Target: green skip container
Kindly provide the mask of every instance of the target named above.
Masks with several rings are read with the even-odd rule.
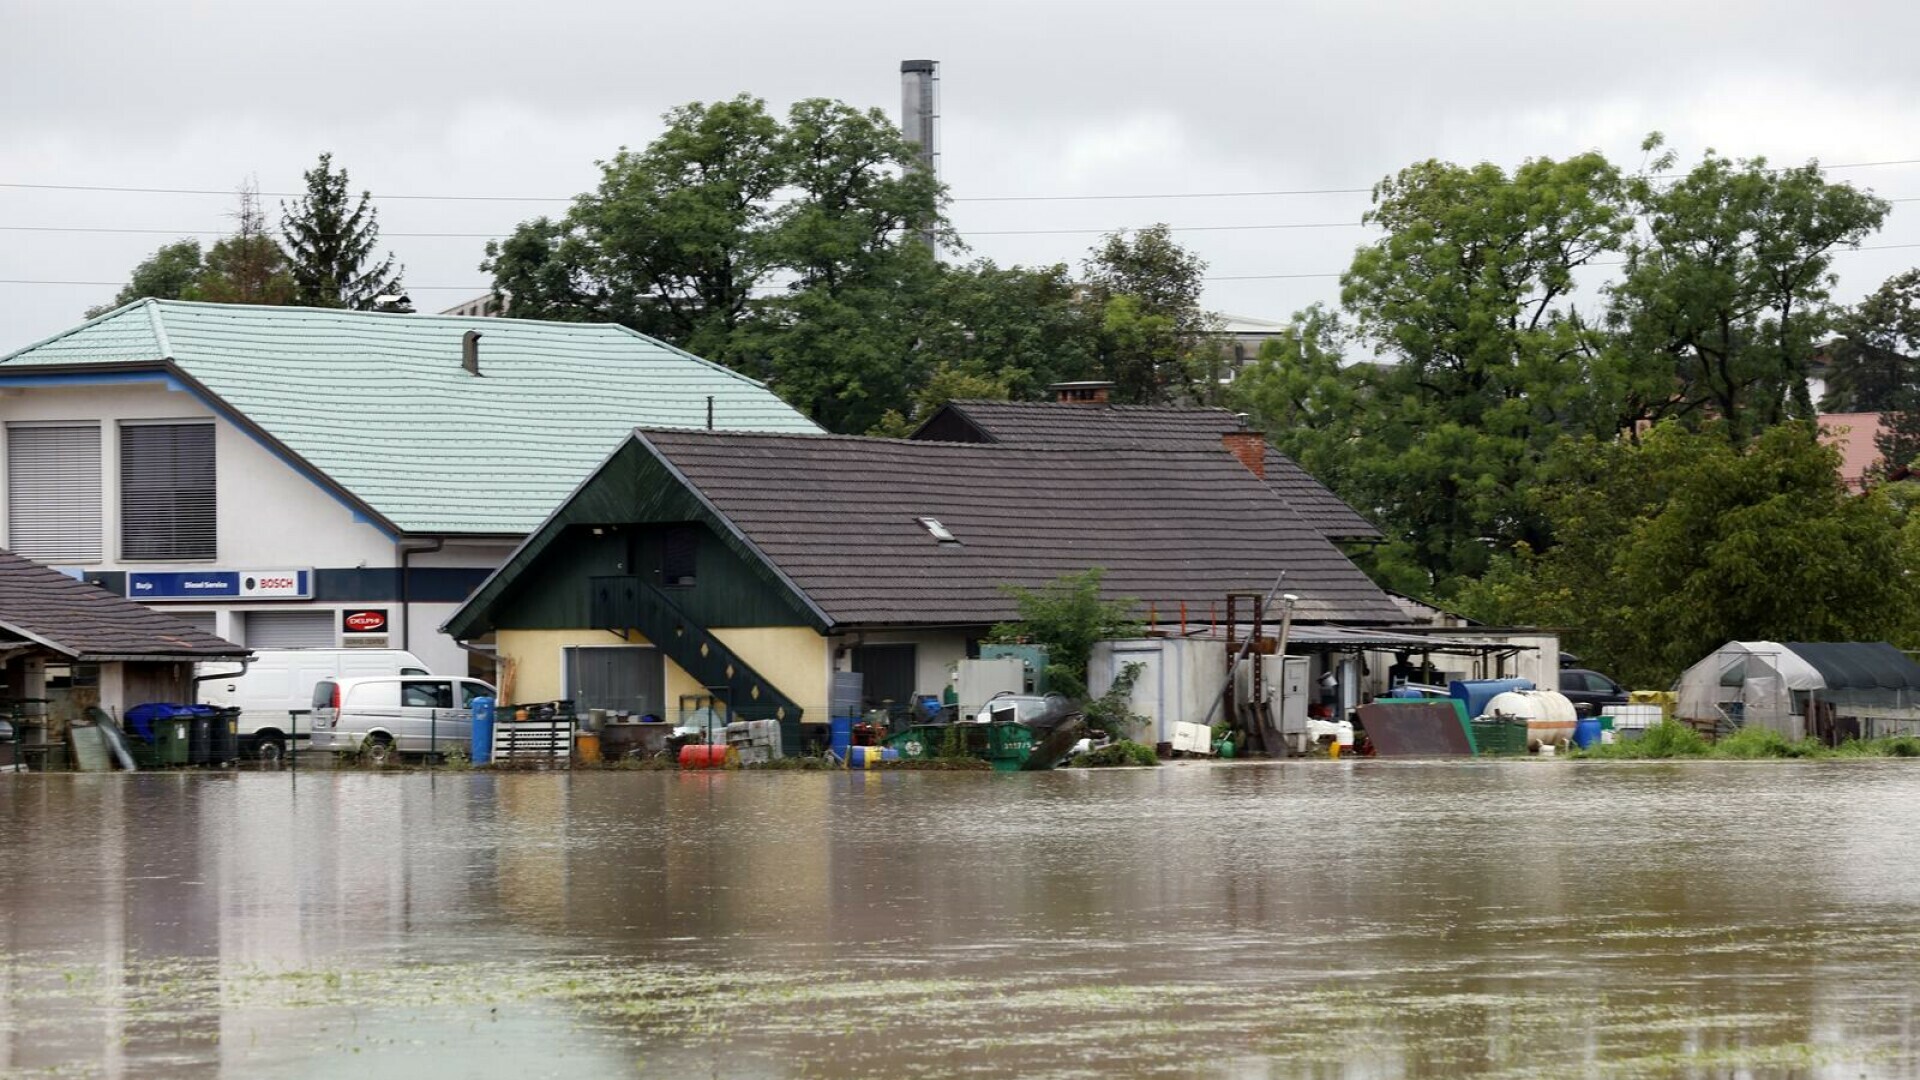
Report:
[[[1528,725],[1524,720],[1485,719],[1472,721],[1471,727],[1478,755],[1523,755],[1527,752],[1529,732]]]

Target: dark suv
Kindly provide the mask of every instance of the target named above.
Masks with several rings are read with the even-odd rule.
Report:
[[[1559,673],[1560,692],[1571,701],[1581,716],[1597,716],[1604,706],[1626,704],[1628,700],[1626,691],[1609,677],[1591,670],[1575,668],[1562,668]]]

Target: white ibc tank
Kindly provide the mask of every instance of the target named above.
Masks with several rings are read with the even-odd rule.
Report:
[[[1571,701],[1557,691],[1535,690],[1516,690],[1501,693],[1493,697],[1486,706],[1484,716],[1520,720],[1527,722],[1529,741],[1544,744],[1571,741],[1578,719],[1577,713]]]

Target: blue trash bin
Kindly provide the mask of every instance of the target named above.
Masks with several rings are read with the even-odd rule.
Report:
[[[473,764],[484,764],[490,762],[492,741],[495,722],[495,700],[489,696],[479,696],[472,700],[469,707],[471,715],[470,758]]]

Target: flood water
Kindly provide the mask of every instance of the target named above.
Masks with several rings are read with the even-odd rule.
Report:
[[[1447,1076],[1890,1077],[1920,1074],[1920,765],[1907,763],[1671,764],[1603,763],[1402,764],[1361,761],[1020,774],[482,774],[0,775],[0,1076],[241,1077],[955,1076],[1436,1077]]]

